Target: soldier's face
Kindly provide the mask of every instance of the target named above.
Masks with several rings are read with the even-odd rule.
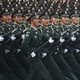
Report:
[[[22,16],[15,16],[14,19],[15,22],[19,24],[20,24],[22,20]]]
[[[11,23],[11,15],[9,13],[8,15],[4,15],[2,18],[3,22],[7,23]]]
[[[59,23],[59,19],[57,18],[52,18],[51,20],[54,25],[57,25]]]
[[[63,17],[62,16],[61,21],[63,24],[68,24],[69,22],[69,18],[67,17]]]
[[[29,18],[29,16],[25,16],[24,19],[24,21],[27,21]]]
[[[40,19],[33,19],[32,21],[33,25],[37,27],[38,26],[40,21],[38,20]]]
[[[43,19],[42,18],[41,22],[43,26],[48,26],[49,22],[49,19],[45,19],[47,18]]]
[[[73,24],[78,24],[79,22],[79,17],[72,17],[71,20]]]

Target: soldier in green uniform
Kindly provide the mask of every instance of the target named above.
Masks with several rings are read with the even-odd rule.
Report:
[[[9,30],[8,25],[9,24],[11,24],[11,17],[9,12],[8,9],[4,9],[4,11],[3,9],[1,13],[2,17],[2,24],[3,22],[2,27],[4,28],[5,32],[5,33]],[[12,28],[14,27],[9,27]],[[5,16],[6,14],[6,18]],[[7,23],[8,23],[8,24],[7,25]]]
[[[72,28],[69,21],[69,16],[68,13],[65,13],[67,15],[67,17],[65,17],[65,20],[63,18],[62,23],[63,23],[63,27],[65,32],[67,30],[67,32],[65,33],[65,41],[71,38],[70,37],[73,31],[75,31]],[[71,45],[71,43],[68,44],[67,46],[65,44],[64,47],[61,48],[61,50],[64,50],[62,51],[64,59],[65,59],[66,63],[67,61],[66,61],[66,57],[69,60],[69,58],[71,59],[70,57],[72,55],[72,52],[71,52],[73,50],[68,46]],[[76,75],[72,74],[75,77],[76,76],[77,77]],[[74,73],[73,69],[72,69],[72,72]],[[66,25],[64,25],[66,21]],[[71,66],[68,64],[72,68]],[[65,53],[67,53],[65,54]],[[73,62],[74,63],[74,61]],[[63,43],[64,44],[64,43]],[[68,53],[69,53],[69,54]],[[71,54],[70,54],[71,53]]]
[[[9,80],[20,80],[13,72],[6,62],[4,58],[4,55],[6,55],[4,51],[5,47],[5,45],[1,46],[0,50],[1,48],[0,52],[1,50],[0,62],[1,60],[0,64],[1,62],[0,67],[0,72]],[[5,26],[2,26],[9,22],[10,24],[11,20],[10,17],[11,19],[11,17],[9,12],[5,10],[3,10],[1,14],[2,18],[2,22],[3,20],[1,27],[0,35],[4,35],[4,33],[6,33],[8,29],[7,30],[7,26],[3,27]],[[1,44],[4,39],[4,37],[0,36],[2,37],[1,39],[1,41],[2,39]]]
[[[75,74],[73,74],[71,69],[69,65],[68,65],[63,57],[61,50],[59,48],[60,43],[63,42],[64,40],[63,38],[62,40],[60,39],[61,42],[58,44],[55,45],[54,47],[55,47],[52,55],[55,61],[61,70],[63,74],[66,78],[70,78],[75,80],[74,76],[73,75]],[[57,22],[59,18],[59,15],[58,14],[54,14],[51,19],[52,23],[53,23],[52,26],[56,28],[55,29],[54,36],[57,36],[53,39],[55,40],[56,38],[55,44],[57,41],[57,39],[58,41],[60,37],[62,32],[63,32],[64,31],[64,27],[59,25]],[[67,15],[65,14],[61,16],[65,19],[67,18]],[[59,29],[59,27],[60,27],[60,28]],[[53,47],[52,46],[52,48],[53,48]],[[50,50],[51,50],[51,49],[50,48]],[[62,30],[63,30],[63,31],[62,31]]]
[[[0,72],[0,79],[3,80],[7,80],[6,76],[5,78]],[[1,17],[0,18],[0,35],[2,35],[2,31],[1,22]],[[0,38],[0,41],[4,40],[2,39],[4,38]],[[1,15],[1,11],[0,14]],[[0,54],[0,56],[1,56],[1,55]]]
[[[76,14],[72,15],[71,19],[72,27],[76,30],[77,28],[78,30],[80,25],[79,22],[80,24],[79,19],[79,13],[78,15],[76,11]],[[79,45],[79,41],[78,41],[74,44],[73,48],[74,46],[74,51],[73,51],[75,58],[79,65],[80,65],[80,57],[79,59],[80,55],[79,54],[80,50]],[[77,32],[75,36],[78,40],[79,38],[79,32]]]
[[[78,78],[79,79],[80,79],[79,74],[80,76],[79,69],[80,71],[80,66],[75,59],[73,53],[74,49],[72,48],[73,46],[72,47],[70,42],[69,44],[66,45],[70,48],[68,48],[68,52],[69,54],[64,55],[64,57],[66,61],[71,67],[73,71]],[[76,24],[80,23],[79,22],[79,17],[78,19],[79,15],[77,13],[73,13],[73,11],[71,17],[72,23],[71,27],[72,27],[71,31],[71,35],[73,31],[77,30],[77,28],[78,28]],[[74,41],[77,39],[74,37],[78,37],[73,35],[73,38],[70,40]],[[73,39],[74,39],[75,40],[73,40]]]
[[[52,50],[47,50],[48,47],[51,45],[50,43],[53,43],[55,41],[53,40],[54,39],[54,27],[52,25],[49,25],[49,16],[48,15],[44,15],[41,17],[41,23],[43,24],[41,26],[42,26],[42,32],[43,32],[43,36],[42,39],[44,43],[47,42],[49,40],[50,43],[47,44],[43,49],[42,51],[42,59],[41,59],[43,63],[43,62],[47,69],[50,71],[50,74],[53,76],[54,79],[58,80],[59,79],[60,80],[61,79],[61,80],[65,80],[65,77],[63,75],[57,64],[55,62],[52,56],[52,54],[51,53],[53,52],[54,48]],[[55,54],[53,53],[53,54]],[[53,38],[53,39],[52,39]],[[48,66],[49,65],[49,66]]]
[[[23,12],[23,16],[24,24],[26,27],[29,27],[29,21],[28,20],[31,15],[32,14],[28,11],[30,10],[26,10]]]
[[[14,53],[15,51],[14,47],[13,48],[10,42],[9,42],[4,46],[4,50],[5,51],[3,55],[3,57],[5,61],[12,70],[20,79],[25,80],[27,79],[27,73],[24,68],[21,66],[21,64],[16,60],[15,56],[14,56],[15,54]],[[5,10],[5,11],[3,11],[3,13],[2,13],[3,24],[4,26],[1,26],[4,27],[4,33],[8,33],[10,31],[14,30],[15,28],[14,28],[15,26],[12,25],[11,23],[11,16],[10,14],[9,11],[7,11]],[[11,40],[14,42],[15,39],[16,39],[16,37],[12,35],[10,36]],[[5,20],[4,20],[5,17]],[[11,25],[10,25],[11,24]],[[12,28],[13,28],[13,29]],[[16,66],[15,66],[16,65]]]
[[[55,38],[57,36],[58,37],[62,34],[60,33],[64,31],[63,26],[62,28],[59,24],[59,16],[57,11],[56,13],[52,13],[52,15],[50,15],[51,19],[51,25],[53,26],[54,30],[54,34]]]
[[[29,30],[26,32],[26,36],[22,43],[22,45],[25,52],[26,50],[26,54],[27,53],[29,58],[28,59],[31,65],[33,70],[38,72],[38,74],[40,74],[43,80],[53,80],[50,74],[46,68],[45,67],[41,60],[39,59],[40,55],[39,56],[40,51],[39,53],[40,49],[37,53],[35,52],[37,48],[41,46],[42,44],[41,36],[42,36],[38,30],[36,29],[38,29],[37,26],[39,25],[39,21],[37,17],[38,16],[33,15],[33,16],[30,21],[30,26],[31,26]],[[32,77],[32,80],[36,80],[37,79],[34,74]]]
[[[21,49],[21,43],[25,36],[25,33],[21,33],[19,36],[20,37],[16,40],[18,41],[16,46],[16,44],[13,46],[16,51],[17,49],[17,52],[15,54],[16,59],[18,60],[20,64],[24,67],[27,72],[29,72],[30,68],[28,61],[26,59],[27,55],[24,50],[23,52]],[[14,23],[15,25],[13,26],[17,26],[19,30],[19,31],[23,32],[26,28],[27,31],[29,29],[29,25],[25,25],[25,22],[22,23],[22,16],[21,12],[17,11],[14,11],[13,15],[12,16],[14,19]],[[25,14],[24,13],[24,15],[25,15]],[[17,33],[18,33],[18,32],[17,31]]]

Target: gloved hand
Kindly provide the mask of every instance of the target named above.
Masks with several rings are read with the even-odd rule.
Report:
[[[72,37],[71,38],[72,41],[76,41],[76,37],[74,36]]]
[[[16,39],[16,38],[13,34],[11,37],[12,42],[13,41],[17,40]]]
[[[10,51],[11,50],[5,49],[5,54],[9,53]]]
[[[33,58],[37,55],[33,52],[31,54],[32,59]]]
[[[25,34],[23,34],[22,37],[23,40],[25,38]]]
[[[66,40],[61,37],[60,40],[61,44],[62,43]]]
[[[64,49],[64,53],[67,53],[68,51],[68,49]]]
[[[4,39],[4,37],[0,36],[0,41],[1,43]]]
[[[42,57],[43,59],[46,55],[47,57],[47,53],[42,53]]]
[[[76,53],[80,52],[80,50],[78,49],[76,49]]]
[[[48,41],[50,42],[48,43],[54,43],[54,41],[51,36]]]

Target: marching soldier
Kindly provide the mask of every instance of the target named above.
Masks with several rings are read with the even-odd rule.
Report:
[[[79,20],[79,13],[78,15],[76,11],[76,14],[72,15],[71,20],[72,26],[74,29],[75,30],[80,28],[79,25],[80,27]],[[72,47],[74,47],[74,51],[73,52],[75,56],[75,58],[79,65],[80,65],[80,61],[79,57],[80,55],[79,54],[80,50],[79,45],[79,41],[75,41],[77,42],[73,45],[76,45]],[[78,40],[79,38],[79,34],[80,36],[79,32],[75,33],[77,34],[76,37]]]
[[[29,58],[28,58],[32,67],[33,70],[38,72],[38,75],[39,73],[42,77],[42,79],[47,80],[53,80],[52,77],[42,62],[39,58],[39,52],[35,53],[36,49],[40,46],[42,45],[41,35],[39,31],[37,29],[38,24],[39,26],[39,21],[37,17],[38,16],[33,15],[30,21],[30,26],[31,26],[29,30],[26,32],[26,36],[22,43],[23,47],[23,48],[26,52],[28,54]],[[36,80],[35,73],[32,77],[32,80]]]
[[[77,62],[74,57],[73,52],[74,49],[72,48],[73,46],[71,48],[71,43],[70,45],[68,44],[66,45],[70,48],[68,49],[69,51],[68,52],[70,53],[65,56],[64,54],[64,57],[66,61],[70,66],[75,74],[78,78],[79,79],[80,79],[79,76],[80,72],[79,74],[80,66]],[[79,17],[78,19],[79,15],[76,13],[72,13],[71,18],[72,22],[72,26],[71,24],[72,28],[71,32],[72,30],[71,35],[73,31],[77,30],[78,26],[77,28],[77,24],[79,23]],[[73,37],[74,41],[76,41],[76,38],[74,37],[77,37],[73,35],[74,39]],[[74,44],[74,43],[73,42],[73,44]]]
[[[6,62],[4,58],[4,53],[5,55],[4,48],[6,47],[2,46],[0,47],[2,47],[0,51],[1,51],[0,62],[1,60],[0,64],[1,62],[0,67],[0,73],[1,73],[9,80],[20,80],[13,72]],[[5,32],[6,34],[6,30],[8,30],[6,25],[4,28],[3,24],[4,25],[9,22],[10,24],[11,18],[10,20],[11,17],[9,12],[6,12],[4,9],[4,12],[3,10],[1,14],[2,18],[2,22],[3,20],[1,27],[0,35],[4,35]],[[1,44],[4,39],[3,36],[1,39]],[[10,16],[9,17],[9,18],[6,17]],[[5,31],[4,32],[4,30],[5,30]]]
[[[58,65],[62,72],[64,76],[71,79],[72,80],[77,80],[76,76],[74,75],[71,68],[66,62],[63,56],[63,53],[60,51],[63,50],[58,47],[60,44],[58,44],[56,50],[58,50],[54,52],[55,54],[53,56],[54,59]],[[67,30],[68,25],[69,21],[69,15],[66,13],[65,13],[61,15],[61,18],[60,25],[57,26],[61,27],[62,30],[59,31],[61,32],[57,34],[60,34],[65,31],[66,30]],[[60,39],[60,43],[64,42],[64,39]],[[55,35],[57,32],[56,30]],[[63,46],[62,48],[64,48]],[[55,21],[54,20],[54,22],[55,22]],[[56,29],[57,31],[57,28]],[[65,28],[66,28],[67,29],[65,29]],[[57,36],[57,35],[56,34],[56,36]],[[60,35],[60,36],[61,36],[62,35]],[[64,44],[64,46],[65,46],[65,45]]]
[[[0,79],[3,80],[7,80],[6,76],[5,78],[0,72]],[[1,25],[2,21],[1,23],[1,17],[0,19],[0,36],[2,33],[2,29]],[[1,42],[2,40],[2,38],[0,38]],[[1,55],[0,54],[0,56],[1,56]]]
[[[20,64],[24,67],[27,72],[29,72],[30,68],[28,61],[26,59],[27,55],[24,50],[23,52],[21,49],[21,45],[23,38],[24,40],[25,34],[24,30],[28,30],[29,28],[28,27],[30,26],[26,25],[25,26],[25,22],[22,23],[22,14],[20,12],[16,11],[14,11],[13,15],[12,15],[14,19],[14,24],[16,25],[13,25],[18,27],[18,29],[19,29],[17,33],[21,32],[23,33],[20,33],[16,41],[15,42],[14,46],[13,44],[14,50],[18,51],[15,53],[16,60],[17,59],[18,60]],[[25,13],[25,15],[26,15],[26,14]],[[17,45],[17,43],[18,43],[18,44]]]
[[[53,50],[51,50],[47,51],[47,48],[51,45],[48,44],[43,48],[42,53],[42,59],[41,59],[44,64],[49,71],[51,75],[52,75],[54,79],[59,80],[57,79],[65,80],[65,78],[62,73],[58,66],[55,62],[53,58],[51,53],[52,53]],[[52,41],[52,37],[54,39],[54,27],[52,26],[48,26],[49,24],[49,16],[47,15],[43,15],[41,18],[42,27],[43,35],[42,39],[44,43],[49,40],[51,44],[52,43],[55,41],[53,40]],[[45,23],[45,24],[44,25],[44,23]],[[53,54],[54,54],[54,53],[53,52]],[[48,65],[49,65],[49,66],[48,67]]]
[[[27,72],[25,70],[16,59],[14,55],[14,52],[16,52],[12,50],[14,50],[12,47],[11,43],[6,43],[6,45],[4,45],[4,51],[6,52],[3,53],[3,57],[5,61],[12,70],[16,75],[17,76],[21,79],[24,80],[28,79],[27,78]],[[3,23],[2,27],[4,28],[4,33],[9,33],[7,32],[11,31],[15,29],[15,27],[16,26],[10,25],[11,21],[11,16],[9,12],[9,11],[4,10],[2,14]],[[10,37],[13,42],[15,39],[16,39],[12,34],[11,37]],[[12,28],[13,28],[13,29],[12,30]],[[9,34],[9,36],[10,36],[10,35]],[[10,45],[11,45],[11,46],[10,47]],[[15,67],[15,65],[16,65],[16,66]],[[13,78],[14,80],[14,77]]]

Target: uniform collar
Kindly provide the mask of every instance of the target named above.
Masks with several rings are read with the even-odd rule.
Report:
[[[73,26],[77,26],[78,28],[79,24],[74,24],[72,23]]]
[[[70,25],[68,24],[63,24],[61,21],[61,25],[66,26]]]
[[[35,30],[36,30],[38,29],[32,26],[30,27],[33,28]]]
[[[19,24],[15,22],[13,23],[19,26],[21,24]]]
[[[53,23],[51,24],[57,28],[60,26],[58,25],[54,25]]]

